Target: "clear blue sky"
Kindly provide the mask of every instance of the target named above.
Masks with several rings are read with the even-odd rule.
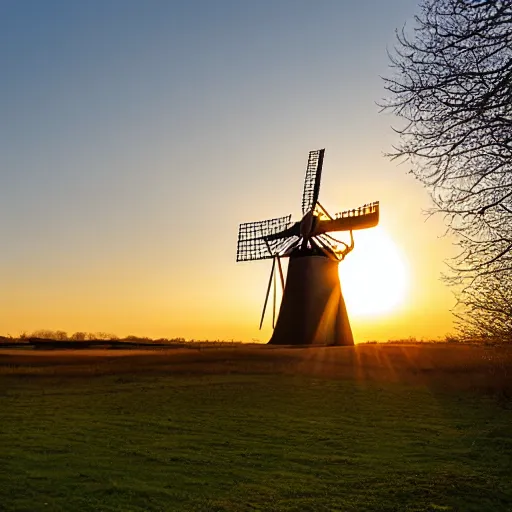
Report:
[[[424,228],[420,210],[428,204],[422,187],[382,156],[393,141],[389,116],[379,115],[375,103],[385,95],[380,75],[388,73],[386,47],[392,45],[394,29],[412,18],[416,8],[415,0],[315,1],[141,1],[44,1],[0,0],[0,117],[0,280],[0,334],[40,328],[113,331],[121,334],[249,339],[255,336],[268,268],[262,263],[234,265],[238,223],[299,212],[305,161],[309,149],[327,148],[321,200],[334,211],[378,199],[383,200],[383,223],[409,260],[417,260],[415,251],[445,253],[432,246],[441,232],[439,222]],[[403,233],[409,225],[425,234],[414,243]],[[440,255],[433,264],[425,263],[418,273],[429,267],[437,280]]]

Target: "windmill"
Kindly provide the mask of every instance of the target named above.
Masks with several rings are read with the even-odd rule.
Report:
[[[377,226],[379,219],[379,203],[375,202],[331,216],[318,200],[325,148],[309,152],[302,201],[302,220],[292,223],[291,215],[255,222],[241,224],[239,228],[237,251],[237,261],[272,259],[272,268],[265,298],[260,324],[261,329],[271,289],[274,284],[273,297],[274,305],[272,323],[274,330],[269,344],[302,345],[354,345],[353,337],[339,280],[338,265],[354,247],[353,231]],[[282,299],[278,317],[276,322],[276,304],[277,272],[283,289]],[[330,233],[349,230],[351,240],[348,244],[333,237]],[[288,270],[285,283],[281,262],[284,257],[289,257]]]

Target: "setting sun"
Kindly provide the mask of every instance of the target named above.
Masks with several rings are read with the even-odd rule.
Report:
[[[352,253],[347,256],[346,260],[340,263],[340,279],[349,314],[355,316],[377,316],[391,312],[405,301],[408,290],[408,274],[407,265],[400,251],[391,238],[381,226],[368,230],[354,233],[355,247]]]

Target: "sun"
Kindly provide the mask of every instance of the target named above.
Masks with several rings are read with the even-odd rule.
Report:
[[[391,238],[379,225],[378,227],[364,231],[354,233],[355,248],[340,265],[339,271],[342,290],[349,314],[356,317],[379,316],[389,313],[396,309],[405,301],[408,290],[409,279],[406,261],[398,248]]]

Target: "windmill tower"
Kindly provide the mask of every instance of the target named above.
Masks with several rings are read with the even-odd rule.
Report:
[[[354,345],[353,337],[338,275],[338,265],[354,247],[353,231],[377,226],[379,219],[379,203],[375,202],[331,216],[318,200],[325,149],[309,152],[302,201],[302,220],[293,223],[290,215],[263,221],[240,224],[237,251],[237,261],[248,261],[264,259],[273,259],[260,325],[261,329],[271,289],[274,283],[273,335],[268,343],[286,345]],[[276,323],[275,318],[277,272],[279,272],[283,293],[279,314]],[[328,233],[350,231],[350,244],[336,239]],[[283,257],[290,258],[285,284],[281,263]]]

